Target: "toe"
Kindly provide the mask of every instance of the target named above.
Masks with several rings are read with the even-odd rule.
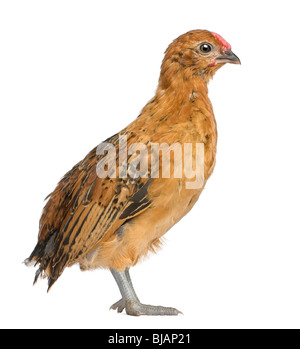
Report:
[[[119,301],[113,304],[110,308],[110,309],[117,310],[118,313],[121,313],[124,309],[126,305],[126,302],[122,299],[119,300]]]
[[[142,304],[138,302],[134,301],[131,301],[126,303],[126,313],[129,315],[137,316],[142,315],[163,315],[174,316],[183,313],[178,310],[174,308],[169,307],[155,306]]]

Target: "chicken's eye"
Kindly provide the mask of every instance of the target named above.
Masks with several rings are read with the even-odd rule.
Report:
[[[200,50],[201,52],[206,54],[210,52],[212,49],[212,45],[211,45],[207,43],[202,43],[200,46]]]

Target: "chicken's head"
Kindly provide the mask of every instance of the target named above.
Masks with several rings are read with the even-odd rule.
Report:
[[[160,78],[162,81],[165,77],[166,82],[171,82],[172,78],[172,74],[182,73],[181,75],[186,77],[187,79],[195,75],[201,76],[206,82],[213,76],[216,71],[226,63],[240,64],[241,63],[238,57],[232,52],[230,44],[218,34],[205,30],[193,30],[180,36],[172,42],[166,50],[164,59],[162,63],[161,74]]]

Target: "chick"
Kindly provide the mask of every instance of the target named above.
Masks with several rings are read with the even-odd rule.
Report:
[[[167,49],[162,63],[158,86],[154,97],[145,105],[137,119],[117,134],[111,137],[90,152],[64,176],[50,195],[41,215],[37,245],[25,263],[39,265],[34,282],[40,277],[48,277],[48,291],[66,268],[78,262],[82,271],[98,268],[106,268],[111,271],[119,287],[122,298],[110,307],[120,312],[124,310],[130,315],[176,315],[181,312],[174,308],[142,304],[135,293],[128,270],[150,251],[158,250],[162,236],[192,209],[214,168],[216,159],[217,131],[212,105],[208,97],[208,83],[218,69],[226,63],[240,64],[240,60],[231,50],[231,46],[218,34],[204,30],[193,30],[175,39]]]

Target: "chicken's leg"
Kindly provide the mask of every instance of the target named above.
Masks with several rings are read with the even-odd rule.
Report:
[[[121,300],[120,300],[111,306],[111,309],[117,309],[118,312],[122,312],[125,308],[127,314],[136,316],[141,315],[177,315],[181,312],[174,308],[158,306],[147,305],[140,303],[140,302],[135,292],[130,278],[129,271],[119,272],[113,269],[111,271],[117,283],[120,290],[122,296]]]

